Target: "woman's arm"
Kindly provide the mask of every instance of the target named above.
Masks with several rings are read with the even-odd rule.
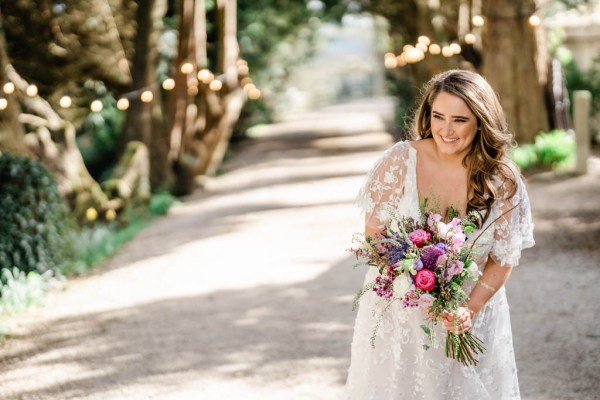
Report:
[[[460,307],[456,314],[458,321],[456,328],[458,334],[469,331],[472,327],[472,319],[476,313],[480,311],[494,294],[503,286],[508,279],[512,270],[512,266],[501,266],[490,257],[487,262],[484,271],[477,284],[471,292],[467,303],[467,307]],[[455,314],[447,314],[445,318],[441,318],[446,330],[455,331],[454,320]]]
[[[487,302],[506,282],[511,274],[512,268],[511,266],[501,266],[490,257],[489,257],[484,271],[477,284],[471,292],[467,304],[468,309],[471,311],[471,318],[484,307]]]

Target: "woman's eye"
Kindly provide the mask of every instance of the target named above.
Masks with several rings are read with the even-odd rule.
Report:
[[[438,115],[434,115],[434,118],[440,120],[444,119],[442,117]]]
[[[462,119],[458,119],[456,120],[455,121],[455,122],[462,123],[466,122],[467,121]]]

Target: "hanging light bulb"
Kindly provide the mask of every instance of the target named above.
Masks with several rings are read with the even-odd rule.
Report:
[[[249,68],[247,64],[241,64],[237,66],[238,72],[238,74],[241,75],[247,75],[249,72]]]
[[[174,79],[170,78],[168,78],[164,80],[162,84],[163,89],[168,91],[174,89],[175,85],[175,83]]]
[[[417,41],[419,42],[417,43],[422,43],[427,46],[431,43],[431,41],[428,37],[423,35],[424,36],[419,36]]]
[[[424,53],[427,52],[428,46],[428,45],[423,42],[420,42],[416,44],[416,48],[420,50]]]
[[[210,90],[215,91],[220,91],[223,86],[223,83],[218,79],[214,79],[209,85]]]
[[[485,21],[483,17],[479,15],[475,15],[474,17],[473,15],[472,22],[473,26],[478,27],[480,27],[484,25]]]
[[[472,45],[475,43],[476,43],[477,39],[475,35],[471,33],[467,33],[469,34],[466,34],[464,39],[465,41],[465,43]]]
[[[198,86],[188,86],[187,90],[187,94],[190,96],[195,96],[199,93],[199,89]]]
[[[188,62],[185,63],[181,65],[181,72],[184,74],[189,74],[193,72],[194,68],[193,64]]]
[[[203,69],[198,72],[197,77],[199,80],[206,84],[210,83],[210,81],[212,81],[211,77],[212,73],[207,69]]]
[[[452,43],[449,47],[453,54],[453,55],[457,55],[461,53],[462,49],[460,45],[457,43]]]
[[[248,92],[248,97],[252,100],[256,100],[260,98],[262,94],[260,90],[255,87]]]
[[[445,57],[450,57],[454,55],[454,53],[450,46],[444,46],[442,49],[442,55]]]
[[[391,55],[386,57],[385,56],[384,63],[385,68],[390,69],[396,68],[397,67],[397,63],[396,56],[391,53],[388,53]]]
[[[152,102],[154,96],[153,95],[152,91],[148,90],[147,90],[143,92],[142,92],[140,97],[141,101],[145,103],[149,103]]]
[[[406,61],[409,63],[415,63],[421,61],[424,57],[424,53],[418,48],[413,47],[406,52]]]
[[[60,107],[64,108],[68,108],[72,105],[72,101],[70,97],[68,96],[62,96],[59,101],[59,103]]]
[[[529,18],[529,24],[534,27],[538,27],[541,23],[539,16],[535,15],[531,15]]]
[[[437,44],[431,44],[428,49],[429,53],[433,55],[439,55],[441,52],[441,47]]]
[[[32,84],[26,88],[26,92],[27,96],[32,97],[38,94],[38,89],[36,85]]]
[[[6,98],[0,98],[0,110],[3,110],[7,108],[8,104],[8,102]]]
[[[402,67],[406,65],[407,64],[406,57],[404,53],[403,53],[396,57],[398,67]]]
[[[129,100],[126,98],[120,98],[117,102],[117,108],[121,110],[126,110],[129,108],[130,104]]]
[[[15,87],[14,83],[10,82],[8,82],[3,85],[3,91],[7,94],[11,94],[15,91]]]
[[[91,111],[96,112],[100,112],[103,108],[103,104],[101,100],[95,100],[91,103],[90,107]]]

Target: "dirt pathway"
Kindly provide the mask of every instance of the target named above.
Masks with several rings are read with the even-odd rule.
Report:
[[[371,102],[311,116],[306,119],[269,127],[257,141],[235,151],[226,165],[223,175],[207,182],[207,190],[194,195],[150,227],[94,275],[72,281],[48,300],[45,306],[17,319],[16,335],[0,345],[0,399],[339,399],[347,371],[354,314],[349,303],[362,280],[363,270],[351,270],[352,258],[345,252],[353,232],[359,231],[361,222],[351,202],[370,164],[391,142],[376,111],[389,110],[386,102]],[[600,311],[596,286],[600,273],[599,233],[600,229],[600,161],[594,158],[589,176],[549,183],[538,181],[529,184],[535,210],[538,247],[526,253],[521,267],[514,272],[508,288],[524,399],[593,399],[598,390],[600,328],[596,318]]]

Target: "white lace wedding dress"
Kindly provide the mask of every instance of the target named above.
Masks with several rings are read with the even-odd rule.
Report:
[[[402,302],[396,301],[385,313],[373,349],[370,344],[377,315],[385,304],[371,291],[362,297],[356,318],[351,353],[351,361],[346,386],[346,400],[375,400],[434,399],[455,400],[520,399],[519,389],[512,340],[509,311],[504,288],[500,288],[475,317],[473,331],[484,342],[485,352],[478,356],[479,365],[466,367],[444,355],[445,330],[441,324],[436,325],[434,345],[426,351],[422,346],[426,343],[426,336],[420,326],[426,323],[424,312],[418,308],[402,308]],[[366,214],[367,225],[375,227],[384,225],[388,217],[382,206],[394,206],[403,215],[417,218],[419,214],[419,198],[416,183],[416,162],[417,152],[409,142],[399,142],[386,151],[370,172],[357,198]],[[517,266],[521,250],[534,245],[529,202],[523,183],[519,178],[517,192],[512,199],[495,203],[485,226],[516,204],[520,205],[502,217],[480,237],[476,244],[476,262],[482,271],[489,256],[501,265]],[[397,279],[395,283],[395,293],[406,289],[408,282]],[[365,284],[373,281],[377,273],[375,268],[370,268],[365,278]],[[468,236],[471,241],[478,235],[477,231]],[[500,194],[504,188],[502,182],[498,182]]]

